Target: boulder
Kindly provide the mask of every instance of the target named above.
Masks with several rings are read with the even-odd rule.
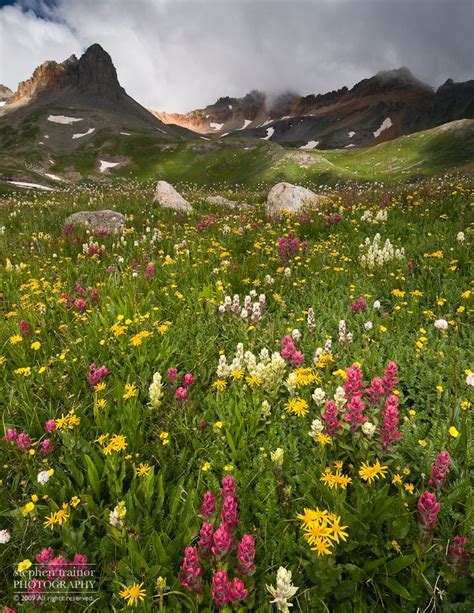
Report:
[[[123,231],[126,221],[125,216],[118,212],[110,210],[103,210],[99,211],[79,211],[67,217],[65,221],[65,225],[78,225],[87,226],[94,231],[105,231],[113,233],[120,233]]]
[[[172,185],[165,181],[159,180],[156,186],[154,201],[164,208],[170,208],[175,210],[188,212],[192,211],[192,208],[188,201],[183,198],[175,189]]]
[[[329,199],[326,196],[318,195],[309,189],[284,182],[282,182],[273,186],[269,192],[267,198],[266,209],[269,214],[277,214],[284,210],[294,212],[298,211],[304,206],[314,206]]]

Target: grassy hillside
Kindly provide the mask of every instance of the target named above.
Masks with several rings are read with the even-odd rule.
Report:
[[[295,182],[331,185],[341,181],[383,182],[390,183],[409,181],[441,173],[458,171],[469,172],[474,166],[474,120],[461,120],[438,128],[403,137],[371,148],[324,151],[304,151],[284,148],[276,144],[258,139],[227,139],[213,142],[205,140],[170,142],[155,134],[133,133],[125,135],[100,129],[82,145],[72,151],[57,153],[45,143],[40,147],[26,147],[24,142],[34,131],[33,123],[21,133],[22,148],[15,154],[5,150],[0,155],[0,177],[35,181],[39,183],[55,185],[44,173],[54,174],[71,181],[86,179],[101,180],[111,176],[144,179],[159,177],[172,182],[185,181],[205,186],[221,183],[246,185],[271,184],[283,180]],[[99,172],[100,160],[119,162],[118,166],[103,173]],[[11,141],[12,136],[5,127],[3,137]]]

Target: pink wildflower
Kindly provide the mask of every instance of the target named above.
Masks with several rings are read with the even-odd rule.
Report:
[[[54,557],[54,552],[53,548],[49,547],[50,548],[42,548],[40,553],[35,556],[36,561],[41,564],[45,564],[52,560]]]
[[[53,579],[56,577],[65,577],[65,571],[69,566],[67,559],[63,556],[58,556],[54,558],[47,563],[47,568],[49,572],[48,579]]]
[[[88,381],[91,387],[95,387],[99,383],[100,383],[103,378],[110,374],[111,371],[107,369],[104,365],[98,368],[94,362],[89,367]]]
[[[344,420],[351,424],[351,432],[355,432],[355,431],[359,426],[367,421],[366,417],[361,414],[365,408],[359,396],[353,396],[347,405],[347,410],[344,416]]]
[[[436,494],[425,491],[418,500],[419,521],[424,527],[426,531],[431,532],[436,526],[438,515],[441,509],[441,506],[437,499]]]
[[[384,384],[385,394],[391,394],[395,388],[395,387],[398,382],[397,375],[398,367],[395,362],[392,361],[388,363],[386,368],[384,372]]]
[[[199,534],[200,538],[198,542],[198,549],[200,554],[205,556],[210,554],[213,541],[213,524],[206,523],[202,526]]]
[[[349,400],[354,397],[360,398],[363,392],[363,388],[365,387],[365,383],[363,381],[363,374],[360,368],[357,364],[355,364],[345,369],[346,375],[347,375],[343,385],[344,390],[346,399]]]
[[[22,432],[18,436],[16,440],[18,448],[23,451],[28,451],[30,448],[32,443],[31,439],[26,433]]]
[[[202,589],[200,577],[202,572],[198,557],[196,548],[192,547],[187,547],[185,550],[185,555],[179,579],[182,586],[197,593],[201,593]]]
[[[49,439],[44,439],[41,444],[41,451],[44,453],[49,453],[53,450],[54,446],[54,442]]]
[[[231,547],[232,543],[232,539],[230,531],[228,526],[224,523],[219,525],[219,526],[214,533],[213,538],[213,544],[211,548],[212,553],[217,557],[221,557],[226,555],[229,551]]]
[[[211,491],[207,491],[203,497],[203,501],[200,508],[202,517],[205,519],[208,519],[214,515],[216,511],[215,499]]]
[[[154,264],[152,263],[148,263],[145,270],[145,279],[148,280],[152,279],[154,277],[156,269]]]
[[[19,324],[20,334],[24,337],[26,337],[30,335],[30,327],[29,323],[25,320],[20,320]]]
[[[469,560],[468,541],[468,537],[455,536],[450,545],[448,551],[448,564],[451,569],[460,574],[469,575],[468,571],[466,567]]]
[[[11,442],[11,441],[15,441],[17,437],[17,432],[15,428],[8,428],[6,432],[5,440]]]
[[[336,431],[339,427],[341,425],[337,418],[338,416],[338,412],[336,404],[333,400],[328,400],[326,403],[326,410],[322,417],[326,424],[326,428],[330,436],[334,438]]]
[[[236,485],[235,481],[231,475],[227,475],[222,479],[221,498],[224,500],[226,496],[230,495],[236,497]]]
[[[383,450],[386,449],[392,442],[400,439],[401,435],[398,431],[398,425],[399,421],[398,416],[398,397],[394,395],[390,395],[387,399],[383,413],[383,424],[381,432]]]
[[[238,546],[238,552],[237,554],[239,562],[239,570],[242,574],[251,575],[254,573],[256,567],[254,563],[255,553],[255,546],[253,537],[249,534],[245,534],[240,542]]]
[[[236,498],[232,495],[229,495],[224,498],[222,506],[221,517],[222,520],[231,531],[239,524],[238,517],[238,507]]]
[[[75,300],[74,305],[79,312],[84,312],[86,309],[87,311],[87,301],[81,298],[79,298]]]
[[[186,388],[190,387],[194,382],[195,381],[194,377],[192,373],[187,373],[184,375],[183,382],[183,386]]]
[[[248,596],[248,591],[246,590],[244,582],[240,578],[235,577],[230,585],[229,599],[231,602],[238,601],[244,601]]]
[[[281,357],[288,363],[292,365],[297,366],[301,364],[304,359],[304,355],[298,351],[293,340],[291,336],[288,335],[282,338],[281,343],[282,348],[280,352]]]
[[[365,299],[361,297],[351,304],[351,309],[353,314],[357,314],[359,312],[363,312],[367,309],[367,305]]]
[[[428,483],[428,485],[437,489],[440,489],[444,484],[446,476],[449,471],[451,463],[451,458],[449,452],[443,451],[437,454],[434,464],[431,469],[431,478]]]
[[[168,381],[171,383],[173,383],[177,378],[178,373],[176,368],[169,368],[168,371],[167,376],[168,374]]]
[[[75,567],[78,568],[76,567],[86,566],[88,562],[88,557],[86,554],[82,554],[76,553],[71,564]]]
[[[230,599],[230,585],[227,573],[224,571],[217,571],[214,575],[212,581],[212,598],[217,608],[222,608]]]
[[[49,432],[55,431],[57,427],[56,425],[56,421],[53,419],[51,419],[47,421],[44,426],[44,430],[49,433]]]
[[[377,377],[373,378],[370,386],[367,390],[368,401],[370,406],[376,406],[382,396],[385,396],[385,390],[384,379]]]
[[[184,402],[187,398],[188,394],[186,388],[182,387],[179,387],[177,388],[175,396],[178,401]]]

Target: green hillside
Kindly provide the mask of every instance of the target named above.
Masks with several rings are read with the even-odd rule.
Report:
[[[26,141],[35,134],[33,121],[21,131],[22,148],[12,152],[4,148],[0,154],[0,177],[4,179],[24,180],[57,187],[60,183],[47,177],[46,173],[61,177],[67,181],[104,180],[113,176],[137,178],[141,180],[158,177],[172,182],[185,181],[205,186],[218,184],[243,185],[272,184],[279,181],[325,184],[331,185],[340,181],[374,182],[379,181],[390,183],[410,181],[442,173],[459,171],[468,172],[474,167],[474,120],[460,120],[434,129],[395,139],[372,148],[323,151],[305,151],[285,148],[273,143],[256,139],[227,139],[220,141],[203,140],[171,142],[158,135],[141,133],[126,135],[105,130],[99,131],[81,146],[71,151],[54,152],[46,143],[40,147],[27,146]],[[120,163],[102,174],[99,170],[100,160]],[[5,127],[0,137],[12,138]]]

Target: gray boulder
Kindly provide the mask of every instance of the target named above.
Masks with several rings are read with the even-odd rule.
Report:
[[[66,218],[65,225],[78,225],[85,226],[94,231],[105,231],[113,233],[121,233],[125,227],[126,219],[121,213],[110,210],[102,210],[100,211],[81,211],[74,213]]]
[[[193,210],[189,202],[182,197],[175,189],[172,185],[165,181],[159,180],[156,186],[154,201],[164,208],[170,208],[177,211],[189,212]]]
[[[266,209],[269,214],[277,214],[284,210],[295,212],[300,210],[304,207],[309,207],[317,205],[328,200],[327,196],[318,195],[312,191],[304,187],[290,184],[291,183],[282,182],[273,186],[268,194],[267,198]]]

